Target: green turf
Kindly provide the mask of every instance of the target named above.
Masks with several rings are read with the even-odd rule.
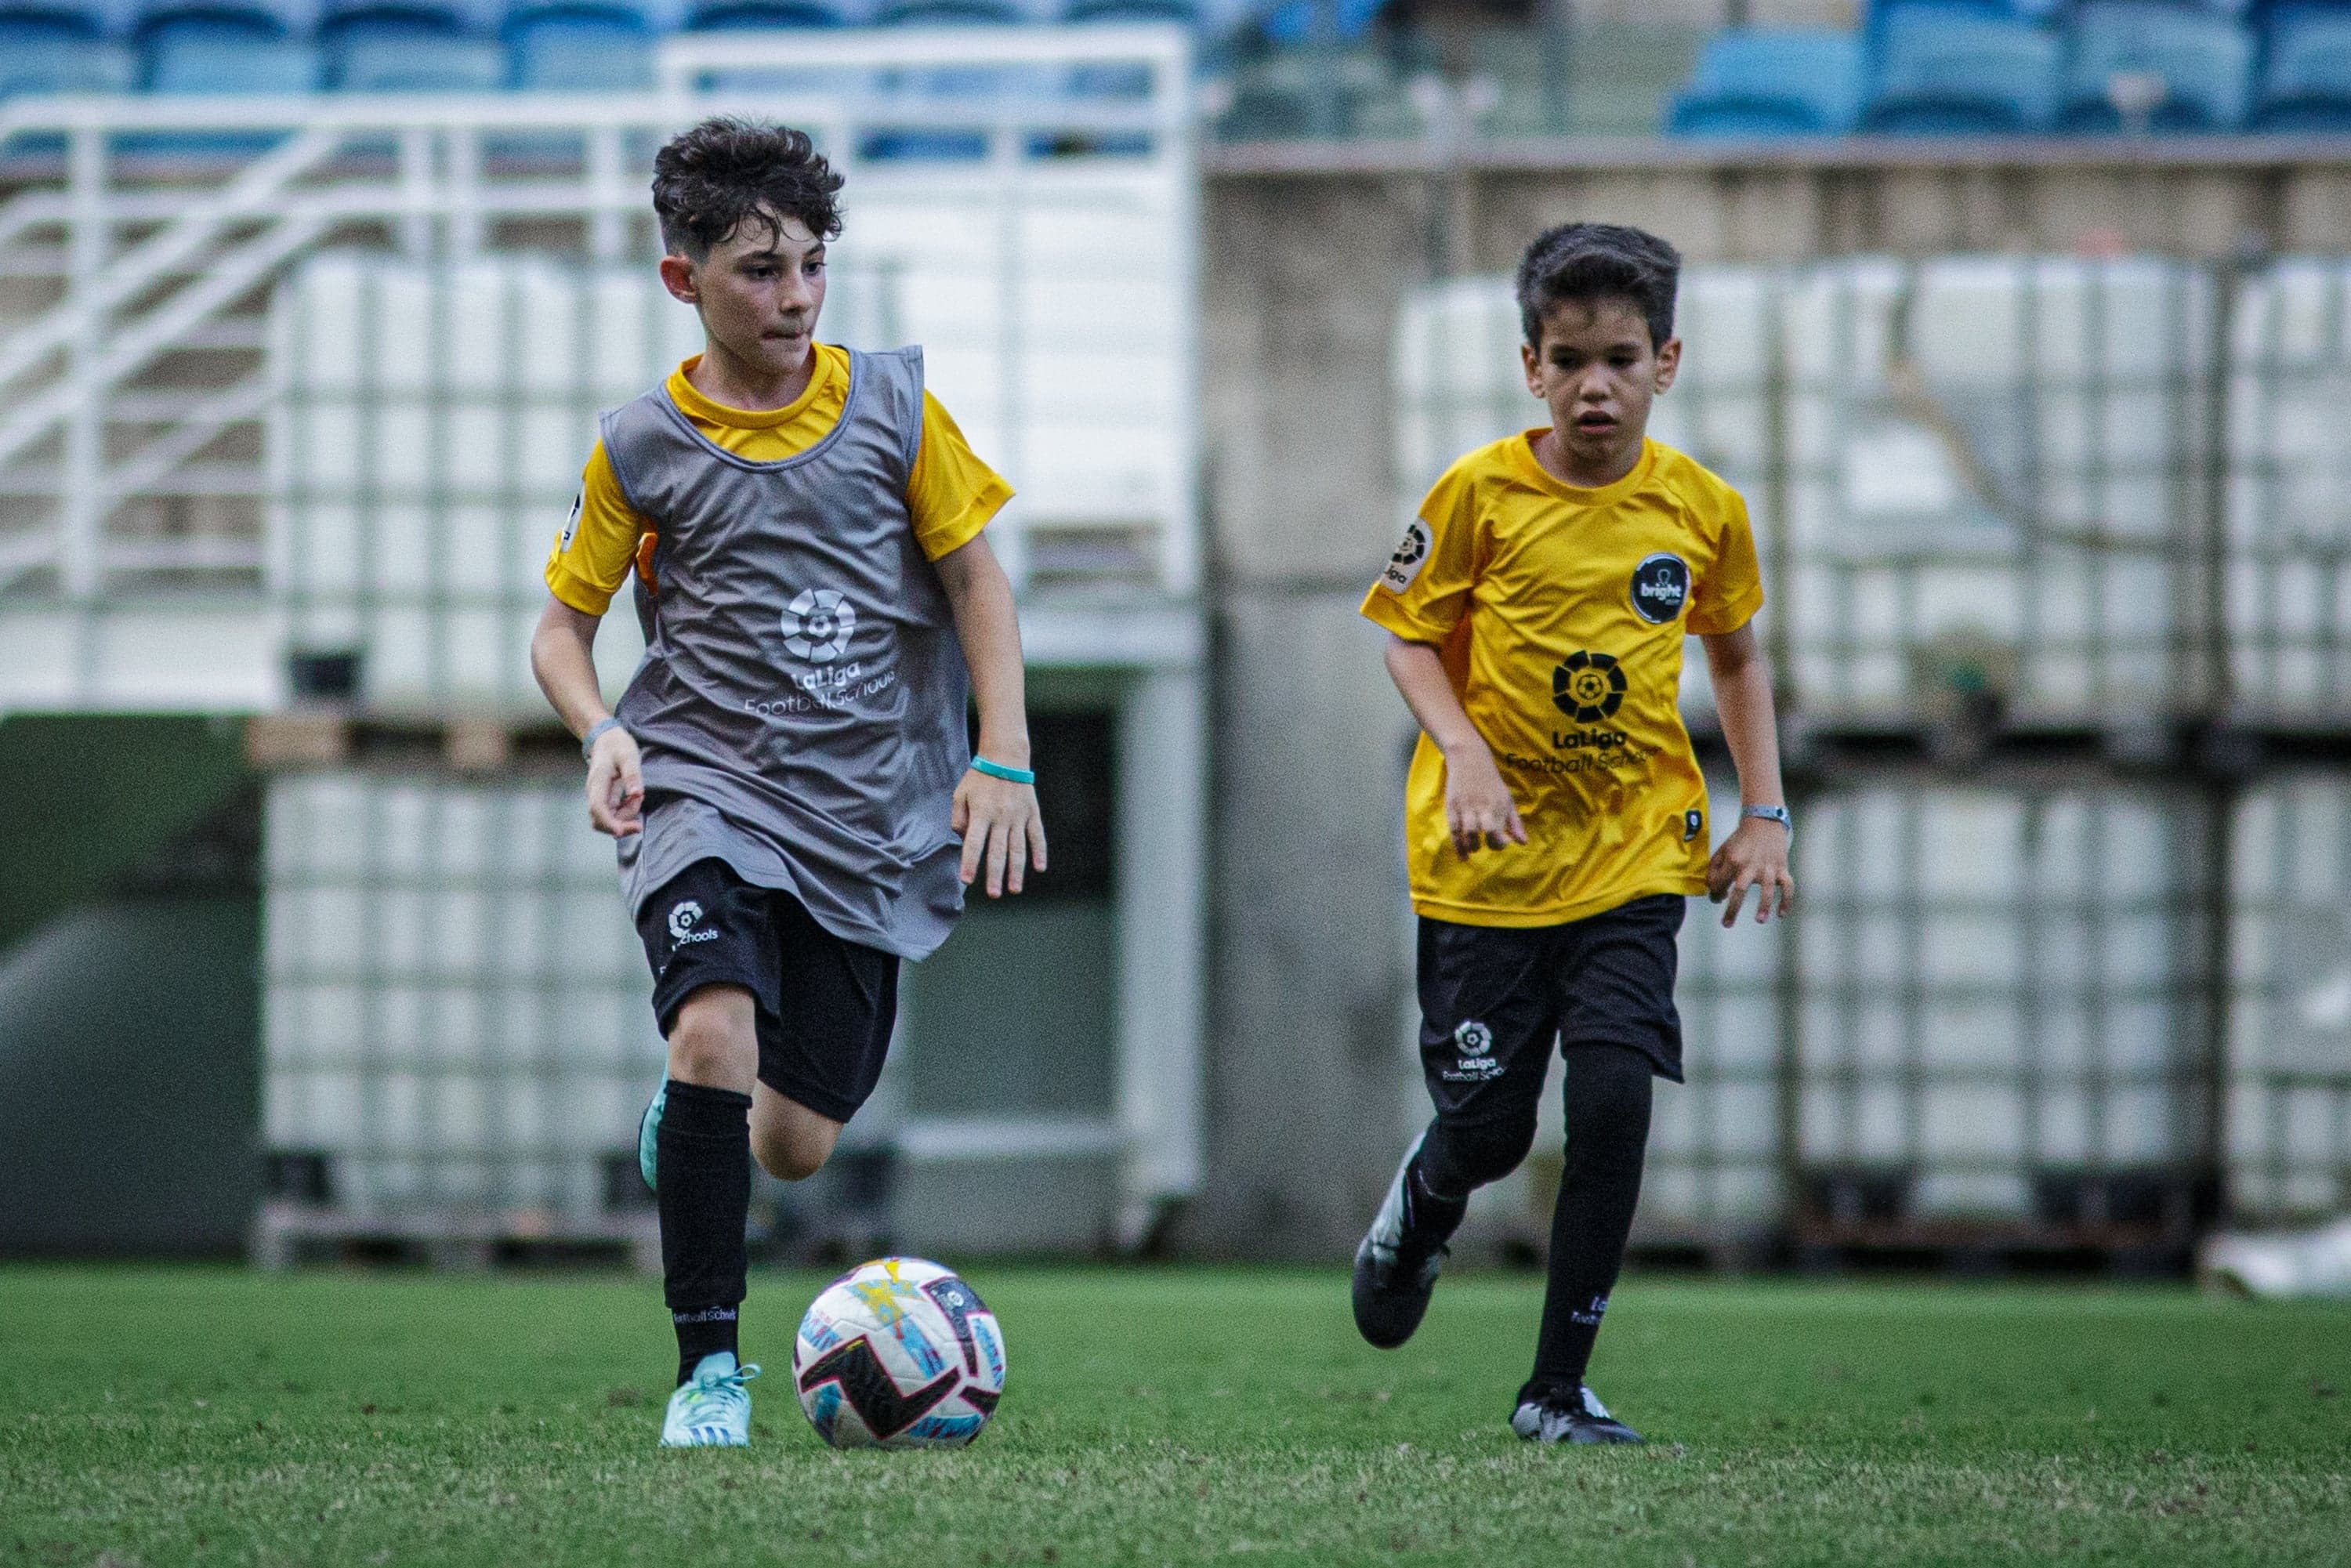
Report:
[[[654,1287],[630,1280],[21,1269],[0,1273],[0,1563],[900,1563],[936,1567],[1029,1563],[2342,1563],[2351,1547],[2351,1312],[2247,1308],[2166,1289],[1629,1281],[1617,1293],[1593,1380],[1654,1442],[1643,1450],[1539,1450],[1510,1438],[1502,1421],[1531,1343],[1540,1287],[1522,1276],[1448,1279],[1424,1333],[1403,1352],[1376,1354],[1354,1341],[1339,1274],[980,1269],[972,1277],[1007,1323],[1011,1380],[998,1422],[968,1452],[833,1455],[807,1430],[788,1389],[789,1329],[817,1281],[791,1275],[755,1282],[746,1349],[768,1364],[750,1451],[664,1453],[653,1448],[669,1347]]]

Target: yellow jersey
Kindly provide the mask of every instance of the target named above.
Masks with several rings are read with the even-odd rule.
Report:
[[[1361,612],[1402,639],[1436,646],[1468,714],[1490,747],[1519,809],[1530,841],[1458,856],[1447,829],[1445,759],[1425,733],[1417,742],[1407,785],[1408,861],[1414,906],[1422,916],[1467,925],[1528,927],[1573,922],[1658,893],[1703,894],[1708,851],[1705,786],[1677,707],[1685,635],[1729,633],[1746,623],[1763,601],[1755,547],[1745,505],[1736,490],[1687,455],[1650,440],[1628,476],[1602,489],[1573,488],[1543,468],[1533,453],[1540,428],[1487,445],[1458,460],[1436,483]]]
[[[545,567],[545,582],[557,599],[585,614],[601,615],[650,541],[653,527],[630,506],[600,441],[590,454],[572,513],[557,538]],[[697,431],[725,450],[754,463],[781,462],[810,449],[831,432],[846,408],[850,379],[850,355],[841,347],[818,343],[810,384],[789,405],[772,411],[745,411],[719,404],[704,396],[688,379],[700,356],[683,361],[665,382],[667,394]],[[1011,486],[974,454],[945,407],[925,391],[921,441],[906,495],[918,542],[928,559],[935,560],[971,541],[1012,496]]]

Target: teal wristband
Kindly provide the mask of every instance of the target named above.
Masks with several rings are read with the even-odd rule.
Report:
[[[1011,768],[975,756],[969,764],[972,769],[990,777],[1019,784],[1033,786],[1036,780],[1034,770]]]

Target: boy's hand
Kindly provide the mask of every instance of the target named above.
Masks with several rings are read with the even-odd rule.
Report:
[[[1789,868],[1790,835],[1779,823],[1764,819],[1747,818],[1712,856],[1708,868],[1708,897],[1716,904],[1729,903],[1720,922],[1725,928],[1733,926],[1750,888],[1758,894],[1754,918],[1759,925],[1766,922],[1773,912],[1776,896],[1777,911],[1783,919],[1791,913],[1795,884]]]
[[[1461,747],[1447,754],[1447,811],[1449,831],[1458,854],[1466,860],[1480,846],[1499,850],[1507,843],[1525,844],[1529,839],[1513,799],[1489,750],[1483,745]]]
[[[635,739],[623,728],[614,727],[598,737],[590,758],[586,788],[590,819],[596,830],[617,839],[641,832],[643,795],[640,751]]]
[[[952,827],[964,839],[959,872],[962,883],[968,887],[985,864],[987,894],[992,898],[1022,891],[1027,868],[1031,862],[1040,873],[1047,869],[1047,843],[1035,788],[974,771],[966,772],[954,795]]]

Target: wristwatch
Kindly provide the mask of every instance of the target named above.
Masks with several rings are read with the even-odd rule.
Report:
[[[1785,830],[1792,844],[1793,837],[1792,821],[1787,807],[1780,805],[1748,805],[1742,808],[1741,819],[1759,819],[1776,822]]]
[[[615,716],[607,716],[594,724],[581,740],[581,753],[584,759],[591,759],[594,747],[602,735],[610,730],[622,727],[622,722]]]

